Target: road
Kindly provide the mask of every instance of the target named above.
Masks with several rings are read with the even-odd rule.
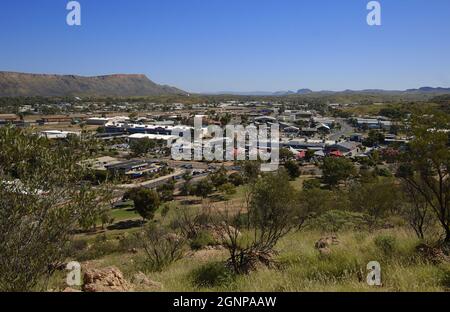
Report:
[[[346,120],[342,118],[338,118],[336,119],[341,125],[341,129],[333,133],[328,136],[328,139],[332,141],[336,141],[340,139],[342,135],[343,136],[348,136],[354,133],[355,133],[355,129],[349,124],[348,124]]]

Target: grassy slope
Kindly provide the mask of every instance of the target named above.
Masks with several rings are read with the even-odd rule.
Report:
[[[163,287],[162,291],[285,291],[293,292],[304,291],[450,291],[450,265],[433,265],[422,261],[413,250],[418,241],[409,232],[401,229],[384,232],[397,237],[399,245],[391,254],[384,254],[374,243],[374,239],[379,233],[344,233],[339,236],[341,244],[333,247],[332,255],[322,256],[314,248],[315,241],[320,237],[321,233],[310,231],[289,234],[278,244],[277,249],[279,253],[277,257],[278,269],[271,269],[263,268],[247,276],[240,276],[236,278],[235,282],[224,286],[209,288],[197,288],[192,282],[191,273],[197,268],[209,262],[227,259],[227,251],[201,251],[189,254],[183,259],[171,265],[161,272],[149,272],[148,276],[153,280],[162,283]],[[143,258],[142,254],[133,255],[116,253],[109,255],[93,262],[99,267],[114,265],[120,268],[128,279],[142,269],[141,265]],[[383,287],[370,287],[364,282],[367,274],[365,266],[372,260],[380,261],[382,267]]]
[[[166,268],[161,272],[148,272],[149,278],[162,284],[162,291],[450,291],[450,264],[438,265],[424,262],[416,253],[415,247],[419,242],[408,228],[399,227],[395,229],[377,231],[373,233],[352,231],[338,234],[340,244],[332,247],[332,255],[322,256],[314,247],[315,242],[321,237],[327,234],[312,230],[307,230],[290,234],[281,240],[277,246],[278,254],[276,258],[279,267],[275,269],[263,268],[247,276],[240,276],[232,283],[224,286],[209,288],[197,288],[192,282],[192,271],[205,264],[214,261],[223,261],[227,259],[227,251],[203,250],[196,252],[188,251],[184,258]],[[111,253],[89,262],[99,268],[114,265],[123,271],[127,279],[131,279],[134,274],[145,269],[142,264],[144,258],[142,252],[135,254],[119,251],[113,249]],[[379,261],[382,267],[383,287],[369,287],[365,281],[367,275],[366,266],[370,261]],[[395,237],[397,243],[392,252],[386,254],[373,242],[378,235],[389,235]],[[125,232],[131,233],[139,230],[135,228],[127,231],[107,231],[106,235],[114,245],[116,236]],[[244,187],[240,187],[235,195],[231,196],[230,201],[241,199],[244,194]],[[132,217],[129,212],[119,210],[115,212],[118,219]],[[57,275],[53,280],[53,287],[61,287],[62,276]],[[304,177],[292,182],[294,187],[301,189]],[[174,202],[170,204],[173,208],[178,203]],[[160,220],[161,216],[157,214],[156,219]],[[94,236],[88,239],[93,242]]]

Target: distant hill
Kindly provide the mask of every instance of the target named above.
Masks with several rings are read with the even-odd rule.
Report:
[[[329,95],[372,95],[376,96],[380,95],[391,96],[428,96],[426,97],[450,94],[450,88],[432,87],[422,87],[417,89],[399,90],[368,89],[360,90],[353,90],[349,89],[341,91],[327,91],[329,90],[314,91],[310,89],[300,89],[296,92],[292,91],[287,91],[267,92],[263,91],[251,92],[233,92],[231,91],[225,92],[226,91],[213,93],[210,94],[233,95],[264,96],[281,96],[304,95],[324,96]]]
[[[438,88],[430,87],[421,87],[423,88],[415,89],[410,89],[406,90],[406,92],[410,92],[427,93],[450,93],[450,88],[446,88],[436,87]]]
[[[89,77],[65,75],[29,74],[25,73],[5,72],[0,72],[0,97],[31,96],[120,96],[126,97],[133,96],[145,96],[172,95],[176,94],[187,95],[185,91],[169,86],[157,84],[150,80],[144,75],[135,75],[121,74]]]

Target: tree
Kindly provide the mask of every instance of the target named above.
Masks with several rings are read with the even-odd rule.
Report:
[[[321,167],[323,174],[323,179],[325,183],[331,185],[329,186],[334,186],[338,185],[341,181],[345,181],[356,173],[355,167],[351,161],[347,159],[343,158],[338,158],[326,157]]]
[[[297,162],[292,160],[288,161],[287,161],[284,166],[286,168],[287,172],[288,173],[291,180],[295,180],[296,178],[300,177],[301,173],[300,172],[300,168]]]
[[[209,179],[203,179],[194,186],[194,194],[201,197],[206,198],[211,194],[213,193],[214,189],[214,187],[212,183]]]
[[[280,160],[283,162],[285,162],[294,158],[294,153],[288,149],[286,148],[281,148],[279,153]]]
[[[287,234],[294,228],[300,228],[300,224],[299,219],[296,214],[296,192],[290,184],[287,173],[283,170],[279,172],[266,174],[252,184],[246,216],[240,211],[237,216],[234,213],[231,217],[227,210],[217,222],[216,227],[220,229],[218,232],[222,237],[223,244],[228,250],[230,254],[229,262],[235,273],[240,274],[245,274],[256,269],[258,263],[262,263],[269,266],[275,253],[274,248],[278,241]],[[242,235],[240,230],[245,229],[248,235]],[[246,218],[247,222],[243,223],[237,220],[242,220]]]
[[[81,182],[83,178],[90,175],[89,169],[82,165],[82,160],[87,156],[84,150],[75,150],[70,145],[54,144],[47,139],[28,134],[21,129],[6,127],[0,129],[0,291],[25,291],[45,289],[47,280],[56,268],[55,264],[62,262],[66,257],[65,251],[73,232],[88,219],[96,218],[107,203],[101,195],[95,193],[104,186],[93,187],[89,182]]]
[[[318,179],[309,179],[303,182],[303,190],[319,189],[321,186],[320,180]]]
[[[233,173],[228,177],[229,182],[236,186],[236,187],[244,184],[244,179],[241,173],[237,172]]]
[[[156,147],[156,143],[148,138],[143,138],[145,139],[131,141],[130,144],[130,148],[132,152],[135,156],[141,156],[146,154]]]
[[[227,170],[222,166],[217,172],[210,174],[210,179],[213,184],[216,188],[224,184],[228,183],[228,181]]]
[[[449,137],[448,130],[450,126],[450,115],[443,113],[434,111],[415,115],[412,120],[411,130],[414,135],[414,139],[409,143],[409,149],[403,154],[402,162],[398,170],[397,175],[407,185],[415,189],[431,208],[438,220],[444,233],[444,244],[450,246],[450,182],[449,177],[450,171],[450,160]]]
[[[384,143],[385,139],[385,138],[384,134],[378,131],[372,130],[370,130],[368,136],[368,138],[363,141],[363,145],[367,147],[373,147],[378,145]]]
[[[221,192],[227,195],[232,195],[236,193],[236,188],[233,184],[229,183],[224,183],[226,184],[223,184],[217,189]]]
[[[256,161],[245,161],[242,167],[243,173],[243,174],[247,181],[253,181],[257,179],[260,173],[260,163]]]
[[[155,211],[159,208],[160,203],[160,199],[158,194],[156,191],[144,188],[134,188],[126,193],[124,196],[124,199],[128,199],[134,202],[135,209],[144,220],[149,220],[153,219]]]
[[[222,126],[226,126],[227,125],[231,122],[232,118],[231,114],[227,113],[220,118],[220,122]]]
[[[370,217],[369,224],[372,228],[377,225],[378,222],[389,213],[399,212],[401,203],[401,198],[398,187],[392,180],[383,179],[372,183],[358,184],[351,188],[349,194],[351,207],[355,211],[367,214]]]
[[[161,270],[170,264],[182,258],[186,241],[183,237],[174,233],[169,233],[166,229],[159,225],[153,224],[148,225],[139,237],[146,256],[145,260],[146,264],[150,270],[157,271]]]
[[[174,199],[175,183],[173,180],[172,182],[166,183],[158,187],[158,191],[161,201],[166,202],[172,201]]]
[[[431,210],[428,203],[416,188],[411,185],[407,183],[403,183],[403,191],[405,195],[405,203],[403,207],[402,211],[409,223],[411,227],[414,231],[419,239],[425,239],[425,233],[432,223],[432,219]]]
[[[184,173],[182,177],[185,182],[183,184],[181,188],[181,194],[185,196],[189,195],[192,191],[192,187],[190,183],[190,182],[193,178],[193,177],[190,173],[186,172],[187,173]]]

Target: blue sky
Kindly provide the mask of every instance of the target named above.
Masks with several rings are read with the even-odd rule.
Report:
[[[425,86],[450,86],[450,0],[382,0],[382,27],[369,27],[366,22],[368,0],[79,0],[82,7],[82,27],[70,27],[66,25],[66,0],[1,0],[0,5],[0,70],[45,73],[93,75],[116,73],[143,73],[156,82],[173,85],[192,92],[235,91],[273,91],[304,88],[333,90],[370,88],[401,89]]]

